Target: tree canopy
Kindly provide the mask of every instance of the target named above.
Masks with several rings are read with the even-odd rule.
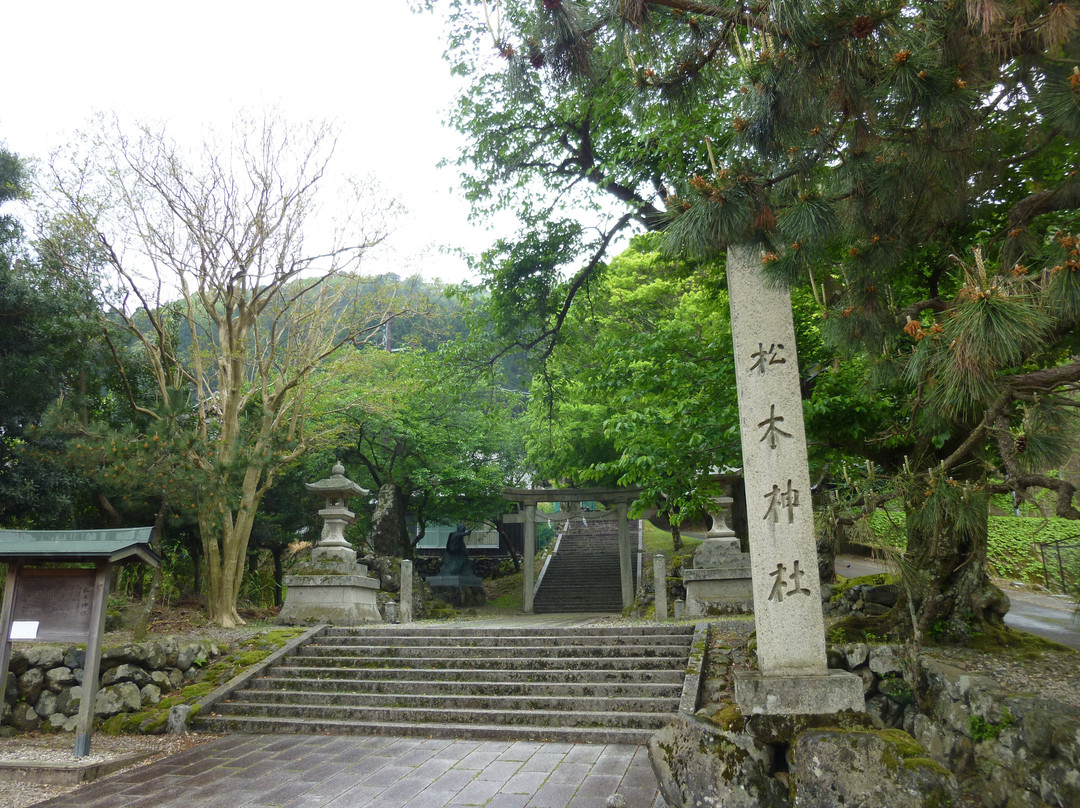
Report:
[[[42,238],[39,248],[62,273],[95,283],[103,312],[99,322],[122,371],[131,366],[124,357],[136,354],[146,389],[125,373],[124,386],[132,409],[148,424],[137,440],[152,445],[164,425],[172,464],[185,470],[203,544],[210,618],[227,626],[239,621],[236,606],[251,529],[259,503],[279,469],[304,453],[310,436],[306,425],[320,395],[312,375],[340,354],[339,347],[381,335],[388,320],[409,306],[406,300],[357,293],[364,283],[355,272],[363,255],[381,239],[391,206],[358,185],[350,205],[339,196],[338,229],[328,230],[315,218],[329,182],[325,171],[333,151],[332,133],[324,126],[301,130],[270,119],[239,121],[232,140],[206,143],[200,154],[187,154],[159,130],[146,125],[133,134],[106,120],[87,146],[89,152],[56,156],[42,194],[50,223],[63,225],[68,238]]]
[[[1068,434],[1080,372],[1074,343],[1080,298],[1080,242],[1077,235],[1080,103],[1080,8],[1074,2],[815,2],[776,0],[750,8],[741,3],[676,0],[598,2],[500,0],[459,4],[450,56],[457,69],[477,77],[456,118],[475,146],[469,157],[477,201],[521,208],[529,224],[560,218],[556,204],[585,182],[625,211],[613,226],[635,223],[664,231],[667,250],[700,259],[721,258],[728,244],[758,244],[765,270],[778,282],[806,284],[814,298],[835,360],[818,379],[824,389],[833,372],[898,405],[888,420],[866,407],[862,434],[840,433],[843,448],[868,456],[900,482],[909,517],[909,554],[929,576],[917,592],[921,628],[941,619],[962,634],[965,614],[994,622],[1002,604],[987,588],[984,545],[961,514],[983,510],[987,491],[1048,486],[1059,492],[1059,513],[1076,516],[1072,486],[1050,474]],[[552,344],[574,298],[601,264],[598,252],[573,265],[569,281],[548,269],[550,308],[536,334]],[[491,267],[493,284],[529,271],[528,259]],[[489,33],[490,58],[473,45],[477,29]]]

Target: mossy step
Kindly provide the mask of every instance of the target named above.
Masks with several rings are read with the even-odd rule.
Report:
[[[193,723],[195,729],[217,733],[272,734],[285,733],[356,734],[472,740],[520,740],[547,742],[645,745],[655,731],[651,729],[592,727],[548,727],[536,725],[519,725],[509,726],[479,724],[415,724],[407,722],[380,722],[367,720],[355,722],[335,720],[285,719],[207,715],[197,717]]]
[[[352,707],[345,705],[278,704],[266,702],[237,701],[218,703],[212,713],[219,715],[236,715],[306,719],[315,722],[327,720],[456,724],[470,724],[475,723],[511,725],[539,724],[552,727],[567,726],[599,726],[625,728],[659,728],[674,718],[676,710],[661,713],[641,712],[600,711],[468,709],[409,707]]]
[[[522,680],[511,681],[439,680],[437,687],[441,698],[455,698],[459,695],[528,697],[534,695],[611,698],[620,697],[680,698],[682,690],[681,677],[670,682],[644,682],[608,683],[552,681],[543,682]],[[430,694],[433,689],[432,680],[387,679],[361,681],[343,678],[315,679],[308,677],[290,677],[269,676],[255,679],[247,689],[263,691],[294,691],[338,693],[355,692],[415,695]]]
[[[610,637],[587,635],[569,635],[541,638],[526,636],[518,637],[492,636],[463,637],[445,634],[419,637],[395,634],[373,635],[321,635],[304,647],[386,647],[473,648],[480,649],[514,647],[571,648],[594,647],[604,650],[623,647],[629,644],[635,647],[659,647],[683,650],[689,647],[692,638],[688,633],[677,634],[671,633],[619,638],[617,643]]]
[[[434,710],[445,709],[449,703],[456,710],[518,711],[609,712],[661,713],[673,716],[678,710],[680,694],[663,697],[625,695],[616,699],[593,696],[564,696],[536,693],[505,695],[447,694],[411,694],[399,692],[375,693],[340,692],[314,692],[302,689],[286,690],[246,689],[235,694],[229,703],[242,704],[246,703],[353,708],[398,708],[403,707]]]
[[[688,642],[678,645],[660,644],[650,645],[630,644],[596,646],[588,645],[476,645],[469,643],[458,645],[404,644],[364,643],[342,639],[334,643],[324,643],[318,640],[303,647],[304,656],[332,656],[336,658],[353,657],[361,659],[376,657],[420,658],[425,657],[441,658],[466,656],[475,659],[545,658],[549,659],[569,657],[588,658],[609,657],[627,657],[684,659],[688,652]]]
[[[426,669],[403,667],[369,668],[362,669],[324,666],[298,666],[290,664],[273,667],[269,673],[273,676],[315,679],[333,679],[359,681],[392,681],[400,679],[419,681],[476,681],[503,682],[509,679],[531,682],[627,683],[646,682],[670,684],[675,683],[682,684],[685,668],[660,670],[627,668],[610,670],[536,669],[520,669],[516,671],[451,668]]]
[[[589,657],[575,656],[561,656],[552,658],[523,656],[499,657],[453,655],[441,656],[409,656],[394,654],[373,656],[326,655],[322,654],[298,655],[288,658],[292,666],[355,668],[383,668],[387,667],[433,669],[542,670],[602,670],[647,668],[658,669],[684,669],[687,657],[637,656],[614,657],[606,656]]]
[[[522,637],[526,638],[591,637],[631,637],[659,635],[679,635],[692,636],[694,627],[690,625],[645,624],[622,626],[592,626],[577,628],[505,628],[460,626],[455,624],[451,627],[415,627],[370,625],[358,626],[331,626],[324,630],[320,636],[356,636],[441,637]]]

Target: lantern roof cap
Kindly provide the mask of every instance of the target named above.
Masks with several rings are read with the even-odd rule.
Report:
[[[367,496],[370,492],[344,476],[344,466],[338,462],[333,466],[331,476],[313,483],[306,483],[305,487],[310,492],[321,495],[330,495],[336,493],[347,494],[355,496]]]

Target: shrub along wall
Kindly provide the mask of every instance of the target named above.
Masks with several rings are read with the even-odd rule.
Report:
[[[1049,518],[990,515],[989,520],[988,543],[988,560],[993,574],[1002,578],[1044,584],[1042,559],[1033,545],[1037,542],[1050,542],[1080,535],[1080,522],[1056,517]],[[906,546],[904,513],[876,510],[867,520],[872,542],[902,550]]]

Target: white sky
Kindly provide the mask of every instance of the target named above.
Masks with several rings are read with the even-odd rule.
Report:
[[[0,78],[0,142],[22,157],[46,158],[51,149],[67,141],[95,111],[116,112],[123,118],[166,120],[174,137],[197,136],[205,122],[225,131],[239,109],[257,113],[274,105],[290,120],[327,119],[334,122],[340,140],[334,166],[343,173],[374,176],[411,211],[390,242],[391,249],[366,268],[372,272],[392,271],[455,282],[467,277],[462,260],[437,254],[439,246],[450,245],[476,252],[486,248],[496,236],[466,222],[468,205],[456,190],[456,170],[435,168],[442,158],[456,155],[462,140],[440,123],[448,114],[456,86],[441,55],[440,21],[434,16],[411,14],[406,0],[311,0],[286,3],[279,0],[186,0],[182,4],[124,0],[23,0],[4,5],[3,74]]]

